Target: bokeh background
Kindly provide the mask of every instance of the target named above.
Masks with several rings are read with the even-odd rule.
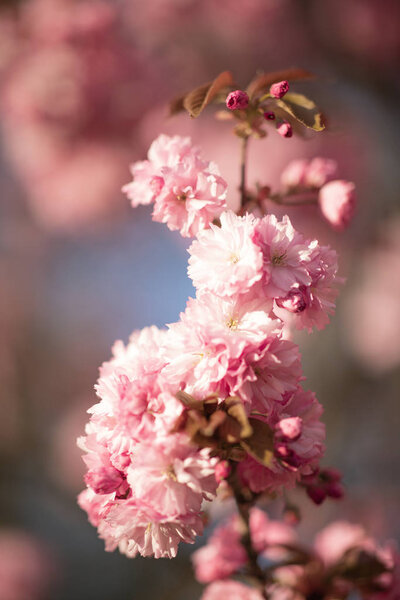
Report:
[[[328,501],[318,509],[300,498],[304,518],[299,530],[307,543],[319,527],[338,517],[360,522],[379,539],[400,536],[399,508],[400,292],[399,128],[400,5],[398,0],[118,0],[28,0],[0,3],[0,276],[0,398],[0,600],[140,600],[148,598],[183,600],[199,597],[202,589],[192,579],[188,546],[173,560],[130,559],[103,551],[103,544],[76,503],[84,469],[75,440],[83,431],[87,410],[95,401],[93,389],[99,365],[110,356],[110,347],[117,337],[126,341],[131,331],[153,323],[159,326],[176,320],[193,288],[186,275],[187,242],[161,224],[152,223],[148,207],[132,210],[119,188],[130,179],[128,164],[145,157],[149,144],[160,133],[189,134],[204,150],[204,156],[217,162],[230,187],[229,203],[237,203],[238,147],[227,124],[214,121],[212,111],[193,122],[185,115],[166,119],[167,100],[230,69],[243,88],[256,71],[299,66],[317,73],[318,80],[295,87],[316,99],[329,118],[329,131],[309,139],[282,139],[273,132],[264,140],[251,142],[249,182],[277,185],[281,171],[292,158],[323,156],[338,160],[340,177],[356,182],[359,210],[350,229],[342,234],[333,233],[314,208],[294,208],[290,214],[298,228],[339,249],[342,274],[347,278],[336,314],[326,331],[299,338],[308,385],[324,405],[328,447],[325,461],[342,469],[348,496],[340,502]],[[279,502],[270,510],[279,515]]]

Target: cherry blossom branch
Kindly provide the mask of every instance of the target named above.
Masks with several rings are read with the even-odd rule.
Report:
[[[240,167],[241,178],[240,181],[240,193],[241,201],[240,206],[243,207],[246,201],[246,169],[247,157],[248,137],[243,137],[241,141]]]
[[[292,194],[285,195],[278,193],[269,195],[267,199],[279,205],[286,206],[294,206],[292,207],[307,205],[313,205],[318,204],[318,190],[314,191],[300,192]]]
[[[247,575],[254,583],[259,590],[264,599],[268,598],[265,588],[266,584],[266,578],[263,571],[260,567],[257,561],[258,557],[258,553],[253,546],[250,533],[250,510],[255,501],[245,497],[241,486],[238,481],[235,470],[236,465],[233,465],[232,471],[228,481],[232,489],[237,508],[240,521],[241,538],[240,541],[247,555]]]

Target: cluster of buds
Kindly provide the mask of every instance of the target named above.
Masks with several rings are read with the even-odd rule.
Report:
[[[247,115],[253,123],[253,127],[255,126],[254,117],[254,112],[259,115],[263,112],[264,119],[268,121],[276,121],[276,130],[282,137],[289,138],[293,136],[293,130],[292,126],[288,120],[280,118],[277,119],[274,110],[265,110],[267,100],[280,100],[286,95],[289,90],[289,85],[288,81],[284,80],[271,85],[268,94],[264,94],[261,101],[258,99],[251,103],[248,93],[242,90],[236,90],[230,93],[226,99],[226,106],[229,110],[233,111],[249,109],[249,115]]]
[[[328,497],[336,499],[342,498],[344,494],[344,490],[341,482],[342,478],[342,474],[336,468],[328,468],[317,470],[310,475],[304,476],[301,483],[305,487],[307,494],[315,504],[319,505]]]

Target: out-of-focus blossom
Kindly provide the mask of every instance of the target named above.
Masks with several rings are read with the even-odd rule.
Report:
[[[281,174],[281,183],[284,189],[289,190],[307,188],[318,189],[334,177],[337,171],[337,163],[333,160],[320,157],[317,157],[310,160],[304,159],[297,159],[290,162]]]
[[[55,575],[55,564],[48,551],[38,540],[21,531],[10,529],[1,529],[0,534],[0,599],[5,600],[42,600],[50,591]]]
[[[30,0],[19,7],[14,30],[14,41],[18,51],[13,53],[4,69],[0,92],[0,106],[4,119],[4,136],[7,154],[28,193],[28,200],[35,215],[42,225],[53,230],[72,230],[102,219],[110,212],[116,213],[115,200],[124,178],[123,166],[131,153],[134,130],[149,104],[155,81],[156,61],[152,61],[130,41],[117,6],[98,0],[85,0],[74,3],[63,0]]]
[[[246,553],[240,541],[241,532],[239,517],[233,516],[225,523],[217,527],[209,539],[206,545],[198,550],[192,555],[197,580],[203,583],[208,583],[220,579],[224,579],[235,573],[246,564],[247,558]],[[293,529],[283,523],[269,519],[264,511],[254,507],[250,513],[250,532],[253,545],[257,552],[271,559],[277,560],[285,555],[284,545],[293,543],[296,539],[296,535]]]
[[[313,22],[318,33],[329,46],[337,52],[342,52],[347,62],[355,59],[359,65],[364,66],[370,72],[377,72],[387,68],[389,74],[391,69],[396,68],[400,55],[400,38],[399,34],[400,8],[397,0],[385,0],[379,5],[373,0],[329,0],[322,4],[317,1],[312,3]]]
[[[255,588],[247,586],[239,582],[231,580],[226,580],[224,581],[216,581],[208,586],[201,597],[201,600],[221,600],[224,598],[231,600],[262,600],[263,597],[261,593]]]
[[[356,198],[355,197],[355,186],[353,183],[341,180],[334,180],[326,184],[320,189],[318,201],[322,214],[335,229],[341,230],[347,227],[351,221],[354,215]]]
[[[400,292],[400,279],[397,275],[400,271],[400,222],[398,218],[394,217],[392,222],[383,224],[379,244],[369,249],[358,261],[359,280],[355,288],[351,290],[345,302],[345,311],[344,315],[346,326],[344,330],[350,350],[361,364],[374,373],[380,374],[392,369],[400,364],[400,318],[398,308],[398,300]],[[379,326],[371,327],[371,323],[377,317],[377,307],[379,307]]]

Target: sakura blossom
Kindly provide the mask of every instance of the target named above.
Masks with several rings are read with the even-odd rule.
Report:
[[[206,290],[222,297],[247,292],[263,276],[263,259],[261,251],[255,240],[256,226],[257,220],[250,215],[239,217],[229,210],[221,214],[220,218],[221,226],[212,225],[198,236],[189,249],[190,255],[188,273],[196,288],[200,290]]]
[[[150,147],[147,161],[141,161],[131,166],[133,181],[122,188],[134,206],[154,203],[153,220],[167,224],[170,230],[179,230],[184,237],[192,237],[210,225],[222,212],[226,207],[226,183],[220,175],[217,166],[213,163],[202,159],[197,148],[192,146],[190,138],[172,137],[161,135]]]

